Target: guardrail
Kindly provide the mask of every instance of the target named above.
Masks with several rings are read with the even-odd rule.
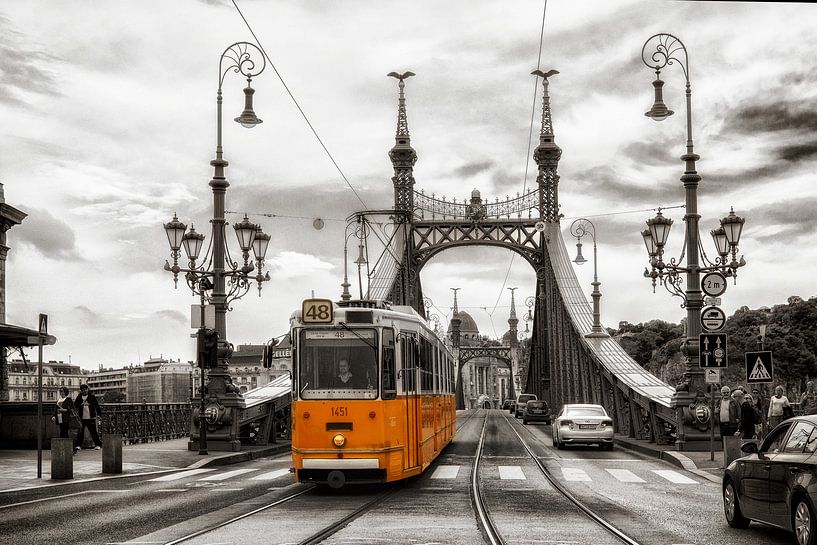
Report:
[[[152,442],[179,438],[189,435],[192,409],[192,405],[188,403],[105,403],[102,407],[102,415],[98,422],[99,431],[104,434],[121,434],[124,442],[130,444]]]

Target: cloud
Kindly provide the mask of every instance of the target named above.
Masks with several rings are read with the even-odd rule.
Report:
[[[176,310],[168,309],[164,309],[166,310],[161,310],[154,313],[156,317],[162,320],[169,320],[177,322],[183,324],[189,323],[188,318],[181,312]]]
[[[78,305],[80,306],[75,306],[73,310],[78,314],[80,321],[87,325],[97,325],[101,322],[101,318],[102,318],[100,314],[83,305]]]
[[[673,149],[670,141],[638,141],[626,145],[621,148],[620,152],[635,164],[655,166],[665,166],[677,162],[677,157],[669,151]]]
[[[462,178],[463,177],[467,178],[489,170],[494,166],[494,162],[490,160],[486,161],[467,163],[455,169],[451,174],[452,177]]]
[[[0,36],[4,37],[0,44],[0,73],[4,74],[0,82],[0,102],[23,104],[28,104],[24,97],[28,93],[56,96],[60,95],[57,83],[52,73],[43,67],[58,61],[56,57],[42,51],[37,50],[36,45],[32,44],[28,37],[16,30],[10,20],[4,16],[0,14]],[[21,43],[28,44],[23,48],[18,48]]]
[[[27,212],[28,216],[14,234],[19,242],[30,245],[45,256],[54,259],[66,261],[84,261],[77,248],[74,231],[68,223],[55,217],[49,211],[21,206],[23,210]]]
[[[592,168],[577,172],[570,177],[570,190],[578,192],[592,192],[593,196],[602,199],[614,199],[631,203],[654,202],[657,191],[654,186],[641,186],[631,179],[627,178],[618,171],[606,165]]]
[[[817,233],[817,224],[814,220],[814,211],[817,207],[817,197],[810,197],[783,201],[772,202],[747,210],[745,214],[747,221],[744,229],[756,229],[756,226],[763,226],[763,230],[753,236],[758,240],[764,242],[777,242],[794,239],[798,236],[808,236]]]
[[[786,162],[795,163],[807,159],[812,159],[817,158],[817,141],[806,142],[806,143],[780,147],[776,152],[779,159]]]
[[[752,134],[794,130],[812,133],[817,130],[817,101],[781,101],[772,103],[760,104],[754,98],[743,102],[738,106],[725,114],[726,121],[721,132],[728,133]]]

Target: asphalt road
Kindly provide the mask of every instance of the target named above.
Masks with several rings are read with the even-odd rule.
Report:
[[[560,452],[552,446],[549,426],[534,424],[525,426],[505,411],[483,411],[460,415],[461,428],[455,440],[426,473],[401,485],[348,488],[337,491],[317,489],[293,483],[287,455],[195,472],[179,472],[151,477],[129,477],[0,495],[0,544],[162,544],[230,520],[299,490],[305,494],[184,542],[192,544],[294,544],[387,491],[395,491],[324,542],[335,544],[432,544],[472,545],[485,542],[475,518],[469,487],[475,452],[486,414],[486,439],[479,474],[483,495],[494,524],[509,544],[607,545],[621,543],[571,505],[543,476],[512,431],[512,426],[531,446],[550,474],[580,500],[643,545],[779,545],[792,543],[793,535],[753,523],[748,530],[732,530],[723,518],[719,485],[660,461],[618,449],[610,452],[588,447],[574,447]]]

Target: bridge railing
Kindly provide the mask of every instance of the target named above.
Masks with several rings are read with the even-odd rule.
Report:
[[[433,194],[429,196],[422,191],[414,191],[414,206],[415,216],[423,220],[464,220],[493,218],[497,219],[514,217],[519,218],[526,217],[530,219],[532,210],[537,209],[539,202],[539,192],[537,188],[524,194],[517,193],[515,198],[508,196],[501,202],[497,196],[493,203],[486,200],[481,200],[476,204],[472,204],[466,197],[459,203],[456,198],[449,201],[444,197],[438,198]]]
[[[98,425],[100,433],[107,434],[121,434],[124,442],[129,444],[159,441],[179,438],[189,435],[192,407],[190,402],[184,403],[105,403],[102,407],[102,415],[99,419]]]

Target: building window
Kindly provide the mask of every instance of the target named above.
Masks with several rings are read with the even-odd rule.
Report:
[[[71,386],[72,385],[72,381],[69,377],[68,382],[68,386]]]
[[[27,385],[27,377],[23,377],[23,385]]]
[[[27,392],[23,392],[22,397],[23,400],[27,400],[28,399]]]
[[[16,377],[15,380],[15,384],[19,385],[20,383],[20,377]]]
[[[53,391],[48,391],[47,394],[47,399],[49,400],[53,400],[55,399]]]
[[[60,384],[61,386],[65,386],[65,380],[63,379],[61,379]]]

